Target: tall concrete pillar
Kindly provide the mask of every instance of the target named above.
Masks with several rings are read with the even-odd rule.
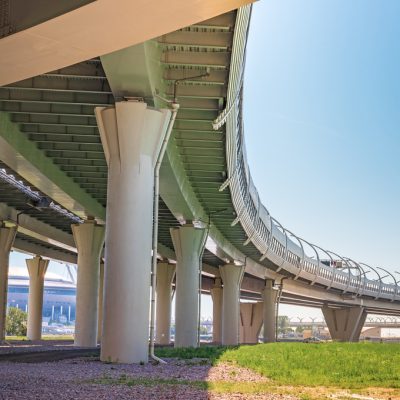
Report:
[[[222,340],[222,301],[223,293],[222,284],[221,278],[215,278],[215,282],[213,286],[210,291],[213,303],[213,343],[220,344]]]
[[[127,363],[148,362],[149,320],[151,265],[152,245],[154,168],[170,117],[170,111],[151,109],[143,102],[116,102],[115,107],[96,108],[96,116],[108,168],[107,211],[104,294],[102,345],[100,359],[104,361]]]
[[[239,316],[240,308],[239,304],[240,300],[240,287],[244,272],[245,267],[236,265],[232,263],[221,266],[219,268],[223,284],[223,297],[222,306],[223,310],[222,315],[222,345],[237,345],[239,342]]]
[[[73,235],[78,251],[77,265],[78,263],[77,276],[76,309],[75,336],[74,345],[81,347],[97,347],[98,303],[100,256],[104,242],[104,236],[105,226],[97,225],[94,220],[88,219],[82,224],[73,224],[72,228]]]
[[[358,341],[367,316],[367,313],[363,307],[333,308],[327,306],[323,306],[322,311],[332,339],[345,342],[356,342]]]
[[[102,333],[103,315],[103,301],[104,279],[104,262],[100,261],[99,277],[99,281],[98,302],[98,318],[97,339],[97,343],[101,342]]]
[[[165,345],[170,343],[171,313],[172,289],[172,282],[175,275],[175,270],[176,268],[174,264],[170,264],[166,262],[160,262],[157,264],[156,285],[156,343]]]
[[[273,287],[274,282],[271,280],[266,280],[265,287],[262,292],[263,304],[263,316],[264,326],[263,343],[276,342],[276,310],[277,290],[274,290]]]
[[[175,347],[197,347],[198,343],[198,319],[200,295],[199,290],[199,283],[201,262],[200,258],[205,244],[206,230],[197,228],[190,224],[175,228],[170,228],[171,235],[176,255],[176,282],[175,305]]]
[[[36,257],[26,260],[29,276],[29,288],[28,307],[27,330],[27,338],[30,340],[40,340],[42,331],[43,294],[44,290],[44,278],[50,260],[45,260],[38,256]]]
[[[9,260],[9,256],[15,237],[17,229],[15,226],[11,227],[6,227],[0,220],[0,341],[3,341],[5,338],[5,328],[6,316],[7,300],[8,278]]]
[[[258,343],[258,339],[259,335],[263,322],[263,302],[258,302],[256,303],[240,303],[240,343],[249,344]]]

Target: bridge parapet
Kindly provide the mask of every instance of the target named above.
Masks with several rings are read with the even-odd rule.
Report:
[[[332,288],[353,298],[365,296],[378,300],[400,301],[400,289],[392,275],[387,272],[387,276],[393,278],[394,283],[390,284],[383,281],[383,277],[373,268],[360,263],[323,249],[299,237],[288,230],[272,217],[265,206],[261,202],[258,192],[252,180],[246,158],[243,124],[243,84],[247,35],[251,13],[251,6],[245,6],[238,10],[233,41],[226,108],[213,123],[214,129],[219,129],[222,125],[226,124],[226,154],[228,175],[225,183],[221,185],[220,191],[224,190],[229,187],[236,215],[231,225],[240,223],[248,237],[243,245],[253,244],[261,254],[260,262],[271,267],[271,263],[276,266],[276,272],[283,270],[295,279],[301,279],[308,282],[312,285],[318,285],[324,287],[328,290]],[[377,273],[378,279],[368,279],[367,274],[371,272]],[[310,248],[313,254],[309,257],[305,251],[306,246]]]

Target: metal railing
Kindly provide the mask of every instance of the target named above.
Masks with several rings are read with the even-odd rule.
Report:
[[[251,14],[251,6],[246,6],[239,9],[237,13],[233,42],[228,85],[227,104],[225,109],[213,123],[214,130],[226,124],[226,151],[228,180],[220,187],[220,191],[230,188],[233,205],[237,215],[232,224],[240,223],[247,236],[244,246],[251,242],[261,254],[260,263],[266,258],[276,264],[278,273],[282,269],[292,274],[294,279],[302,278],[312,285],[317,284],[324,287],[328,290],[335,289],[355,297],[364,296],[369,296],[375,299],[385,299],[391,301],[400,301],[400,289],[393,275],[386,270],[384,278],[378,271],[382,268],[374,268],[362,263],[358,263],[349,258],[343,257],[331,251],[325,250],[299,237],[281,225],[277,220],[272,217],[260,200],[258,193],[252,180],[246,158],[242,112],[243,108],[243,81],[246,51],[246,45]],[[387,276],[394,280],[394,284],[390,284],[383,281]],[[308,246],[313,252],[312,256],[307,256],[305,250]],[[370,279],[366,276],[372,272],[376,274],[377,279]]]

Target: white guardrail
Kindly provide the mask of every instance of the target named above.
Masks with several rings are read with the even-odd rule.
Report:
[[[226,123],[226,149],[228,180],[220,187],[220,191],[229,186],[233,203],[237,216],[232,225],[240,222],[248,238],[243,245],[252,243],[262,255],[260,261],[266,258],[278,266],[277,271],[284,270],[290,273],[296,279],[301,279],[307,281],[312,285],[317,284],[329,289],[334,289],[357,296],[369,296],[375,299],[385,299],[391,301],[400,301],[400,289],[394,276],[389,272],[381,268],[374,268],[368,265],[354,261],[310,243],[285,228],[275,219],[270,214],[261,202],[256,188],[252,180],[246,158],[246,152],[244,138],[242,109],[243,95],[243,79],[245,64],[246,45],[251,12],[251,6],[245,6],[238,10],[237,14],[233,41],[227,99],[227,105],[225,109],[214,122],[214,130]],[[366,276],[370,273],[374,273],[377,279],[370,279]],[[394,284],[383,282],[386,277],[393,280]],[[310,256],[306,254],[305,248],[312,252]],[[385,272],[385,276],[381,275],[378,270]]]

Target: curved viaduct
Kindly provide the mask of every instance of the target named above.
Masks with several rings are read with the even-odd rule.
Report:
[[[400,292],[395,279],[390,274],[313,245],[283,227],[261,203],[247,165],[242,121],[243,81],[246,43],[251,12],[249,1],[208,1],[134,2],[120,0],[118,9],[105,0],[77,2],[74,7],[44,0],[33,10],[22,8],[20,2],[4,1],[6,11],[0,27],[0,165],[0,266],[1,276],[0,333],[4,336],[5,300],[9,252],[13,248],[38,256],[29,261],[32,295],[28,336],[32,339],[40,338],[40,289],[49,258],[78,264],[76,346],[94,346],[101,339],[103,360],[134,362],[147,360],[149,327],[151,338],[154,333],[153,313],[156,308],[155,338],[158,343],[169,343],[172,288],[176,296],[176,327],[175,346],[197,346],[200,291],[212,293],[214,308],[214,341],[226,344],[255,341],[263,323],[265,341],[275,341],[276,303],[321,307],[333,339],[356,341],[368,313],[398,315],[400,311]],[[157,289],[157,296],[151,296],[150,287]],[[240,303],[240,298],[256,302]]]

